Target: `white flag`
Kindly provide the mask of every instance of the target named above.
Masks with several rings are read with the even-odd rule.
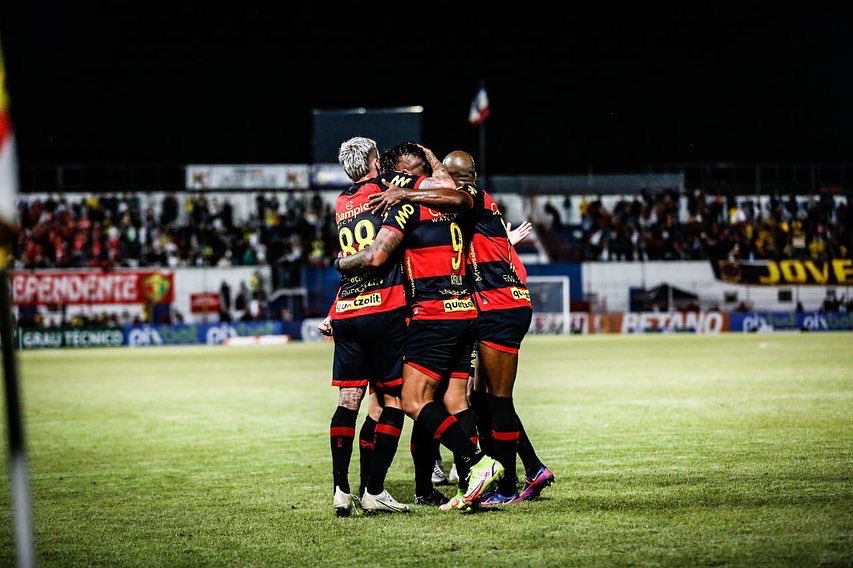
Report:
[[[485,86],[481,86],[475,96],[471,103],[468,121],[473,125],[478,125],[485,121],[489,117],[490,111],[488,98]]]
[[[3,63],[2,53],[0,53],[0,221],[10,227],[17,226],[18,221],[17,200],[18,181],[17,174],[17,162],[13,129],[8,110],[8,98],[5,87],[5,69]]]

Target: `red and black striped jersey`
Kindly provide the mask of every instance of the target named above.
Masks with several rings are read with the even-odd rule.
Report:
[[[474,218],[474,229],[468,252],[467,267],[469,279],[478,308],[482,311],[505,309],[531,306],[530,295],[526,285],[526,272],[518,257],[509,241],[501,213],[497,204],[487,192],[481,190],[482,200],[475,201]]]
[[[406,306],[406,298],[400,253],[396,254],[381,267],[361,274],[342,276],[339,290],[329,314],[332,319],[338,320],[389,311]],[[369,212],[369,195],[386,190],[382,179],[400,187],[417,188],[424,178],[395,172],[391,172],[363,182],[356,183],[341,193],[336,202],[336,216],[341,256],[349,256],[372,244],[382,224],[382,217]]]
[[[465,253],[468,243],[466,235],[470,233],[471,216],[451,213],[442,213],[420,205],[401,203],[387,211],[382,227],[399,232],[405,236],[402,245],[404,249],[403,266],[413,320],[460,320],[477,318],[477,312],[465,275]],[[477,200],[478,189],[471,187],[460,188]]]

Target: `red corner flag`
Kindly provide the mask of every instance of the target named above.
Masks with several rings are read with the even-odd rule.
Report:
[[[474,98],[471,103],[468,121],[473,125],[478,125],[484,122],[490,115],[489,103],[487,93],[484,85],[481,85]]]

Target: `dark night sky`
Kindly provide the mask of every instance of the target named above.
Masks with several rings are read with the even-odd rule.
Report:
[[[310,162],[310,109],[424,105],[424,141],[440,154],[457,147],[476,151],[476,130],[466,123],[468,107],[481,77],[486,79],[492,111],[488,124],[490,173],[559,173],[587,166],[622,167],[654,161],[829,161],[850,159],[853,141],[851,8],[801,8],[786,13],[723,7],[657,11],[635,8],[627,12],[616,4],[582,9],[566,4],[567,16],[540,6],[528,12],[494,10],[487,5],[409,2],[410,9],[367,3],[284,5],[274,9],[254,2],[228,3],[228,8],[111,2],[82,9],[67,3],[24,3],[27,7],[2,8],[2,38],[22,162]]]

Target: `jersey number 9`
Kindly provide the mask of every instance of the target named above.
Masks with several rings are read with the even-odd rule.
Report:
[[[461,229],[457,223],[454,222],[450,224],[450,229],[452,248],[454,252],[454,256],[451,260],[451,266],[454,271],[458,271],[461,267],[462,263],[464,244],[463,234]]]

